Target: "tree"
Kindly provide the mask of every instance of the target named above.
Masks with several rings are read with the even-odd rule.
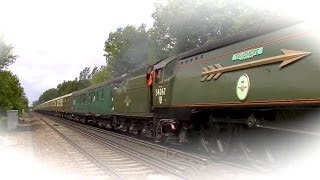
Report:
[[[82,80],[77,82],[77,86],[76,90],[80,90],[88,87],[91,85],[90,82],[90,80],[88,79],[84,80]],[[69,93],[71,93],[70,91]]]
[[[13,74],[9,71],[4,71],[3,69],[14,63],[14,62],[18,56],[13,54],[13,48],[11,45],[7,45],[0,36],[0,82],[1,86],[0,91],[0,111],[3,111],[11,109],[15,109],[20,111],[20,113],[22,109],[27,109],[28,107],[28,101],[25,95],[24,90],[21,86],[21,85],[17,76]]]
[[[98,73],[98,68],[96,65],[92,70],[91,72],[90,70],[91,68],[90,67],[86,67],[80,72],[79,77],[79,81],[84,80],[90,80],[97,71]],[[78,80],[78,78],[75,79]]]
[[[20,113],[22,109],[27,109],[28,107],[28,101],[24,93],[24,89],[22,88],[20,83],[19,80],[16,75],[13,74],[9,71],[0,71],[1,86],[0,91],[0,110],[4,110],[15,109],[20,111]]]
[[[90,86],[90,81],[87,79],[82,80],[76,81],[77,80],[69,81],[65,81],[57,86],[57,96],[62,96],[73,92],[87,87]]]
[[[92,76],[96,73],[98,68],[96,67],[94,67],[92,71],[90,71],[90,67],[85,67],[80,73],[79,77],[79,81],[77,76],[75,79],[76,80],[63,81],[62,83],[58,84],[56,88],[52,88],[47,90],[43,93],[40,96],[38,100],[33,103],[34,104],[33,106],[50,100],[56,98],[85,88],[89,86],[90,86],[90,80]]]
[[[56,86],[58,87],[56,88],[51,88],[47,90],[42,93],[37,101],[35,101],[35,105],[36,103],[40,104],[58,97],[74,92],[87,87],[90,86],[90,81],[87,79],[83,80],[79,80],[81,81],[74,80],[70,81],[64,81]]]
[[[90,81],[92,85],[104,82],[105,80],[109,79],[110,75],[110,74],[106,67],[104,66],[103,66],[99,69],[101,70],[99,70],[95,73]]]
[[[14,63],[14,62],[18,56],[13,54],[12,49],[13,51],[13,47],[11,45],[7,45],[0,36],[0,69],[1,71],[4,67],[5,68],[11,64]]]
[[[79,77],[79,81],[82,80],[89,79],[90,75],[90,67],[86,67],[80,72]]]
[[[90,75],[89,75],[88,79],[93,79],[91,78],[95,75],[94,74],[98,72],[99,70],[97,66],[95,66],[92,70]]]
[[[145,24],[138,27],[130,25],[123,28],[119,28],[114,32],[109,33],[109,37],[105,42],[104,48],[106,60],[106,68],[90,82],[95,83],[100,82],[106,78],[116,77],[133,70],[143,65],[149,64],[168,57],[174,55],[184,52],[203,45],[207,43],[243,30],[260,23],[264,23],[267,19],[275,16],[265,10],[261,12],[261,9],[257,10],[251,6],[237,0],[225,1],[227,0],[168,0],[168,3],[156,5],[156,9],[153,13],[154,23],[152,28],[147,31]]]
[[[149,40],[148,34],[146,30],[146,26],[142,25],[138,28],[134,26],[129,25],[124,28],[119,28],[114,32],[109,33],[109,37],[105,43],[105,55],[107,64],[107,68],[108,74],[112,77],[119,76],[142,65],[146,63],[148,58]]]
[[[38,105],[40,104],[39,101],[40,100],[36,100],[32,102],[32,107],[34,108]]]
[[[41,94],[38,101],[40,104],[55,98],[58,97],[58,93],[57,89],[53,88],[47,90]]]
[[[226,1],[216,0],[168,0],[168,3],[164,5],[162,4],[157,5],[155,11],[152,15],[154,22],[153,26],[149,31],[152,44],[151,47],[150,57],[153,59],[161,59],[174,54],[178,54],[203,45],[210,41],[212,41],[235,33],[246,29],[260,23],[265,23],[266,20],[271,19],[276,16],[265,10],[261,12],[246,4],[237,0]]]

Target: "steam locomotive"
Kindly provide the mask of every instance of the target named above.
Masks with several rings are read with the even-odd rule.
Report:
[[[285,20],[261,25],[186,52],[161,60],[156,63],[127,74],[51,100],[36,107],[37,111],[49,113],[74,120],[108,129],[115,129],[153,138],[157,141],[161,141],[177,143],[196,143],[212,157],[220,159],[225,158],[235,142],[240,143],[240,147],[245,155],[256,162],[273,163],[269,153],[276,147],[271,144],[280,139],[282,133],[302,134],[308,136],[320,136],[314,125],[314,118],[308,118],[310,113],[316,112],[320,102],[320,84],[317,77],[320,73],[320,36],[316,28],[306,22]]]

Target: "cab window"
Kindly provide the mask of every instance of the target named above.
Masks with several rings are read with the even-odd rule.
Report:
[[[165,80],[173,76],[175,68],[176,60],[175,62],[174,60],[170,62],[166,65],[164,75],[164,80]]]
[[[155,70],[155,82],[157,83],[162,82],[163,78],[163,68]]]

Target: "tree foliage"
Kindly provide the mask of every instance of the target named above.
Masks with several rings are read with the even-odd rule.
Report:
[[[13,74],[9,71],[0,71],[1,88],[0,89],[0,110],[6,110],[13,109],[21,111],[23,109],[27,110],[28,106],[28,101],[25,95],[24,90],[21,86],[21,85],[17,76]]]
[[[139,27],[129,25],[124,28],[118,28],[115,32],[111,32],[108,38],[105,43],[105,54],[107,65],[107,70],[111,77],[119,76],[131,70],[136,68],[146,61],[148,57],[148,51],[149,39],[148,34],[146,30],[146,26],[142,25]]]
[[[57,97],[58,96],[58,92],[56,88],[52,88],[50,89],[49,89],[42,93],[39,98],[38,102],[41,103],[42,103]]]
[[[73,92],[87,87],[90,86],[90,81],[87,79],[82,80],[76,81],[77,80],[69,81],[65,81],[57,86],[57,96],[62,96]]]
[[[52,88],[47,90],[43,93],[42,93],[37,101],[38,104],[40,104],[49,100],[65,95],[73,92],[87,87],[90,86],[90,80],[86,79],[84,80],[79,80],[65,81],[57,85],[57,88]]]
[[[92,79],[93,77],[99,70],[97,66],[95,66],[92,70],[90,76],[89,74],[89,78],[87,79]]]
[[[79,76],[79,80],[84,80],[89,79],[90,75],[90,67],[86,67],[80,72]]]
[[[266,11],[258,11],[251,6],[247,5],[242,2],[235,0],[230,1],[212,0],[169,0],[166,5],[160,4],[156,6],[156,10],[152,15],[154,22],[153,27],[149,30],[155,52],[153,53],[155,58],[161,59],[165,56],[181,53],[200,46],[206,43],[244,30],[259,23],[262,23],[272,16],[271,14]]]
[[[109,33],[109,36],[105,43],[106,68],[98,74],[91,82],[94,83],[100,82],[104,78],[109,78],[121,75],[134,69],[142,65],[152,63],[175,54],[178,54],[203,45],[207,43],[215,40],[244,30],[260,23],[264,23],[266,20],[274,18],[277,14],[266,11],[257,10],[251,6],[237,0],[225,1],[227,0],[168,0],[167,4],[158,4],[152,15],[154,20],[153,27],[146,31],[145,25],[138,27],[130,25],[123,28],[119,28],[114,32]]]
[[[80,70],[79,78],[80,82],[82,80],[88,80],[93,79],[91,78],[95,75],[94,74],[98,72],[98,68],[96,65],[92,70],[92,72],[90,67],[85,67],[81,72]]]
[[[13,109],[21,111],[23,109],[27,110],[28,106],[28,101],[23,89],[17,76],[8,71],[2,70],[12,64],[15,61],[18,56],[13,54],[13,48],[11,45],[7,45],[0,36],[0,85],[1,83],[0,90],[0,111],[4,111],[6,110]]]
[[[13,51],[13,47],[11,45],[7,45],[0,36],[0,70],[1,70],[12,64],[16,60],[17,56],[18,55],[14,55],[12,49]]]
[[[102,66],[92,77],[92,79],[90,81],[92,85],[104,82],[106,80],[111,76],[109,72],[105,66]]]
[[[86,67],[80,72],[79,77],[79,81],[77,77],[75,80],[63,81],[62,83],[58,84],[56,88],[51,88],[47,90],[40,95],[39,99],[34,102],[33,105],[34,106],[58,97],[71,93],[75,91],[83,89],[89,86],[90,86],[90,80],[93,75],[97,72],[97,67],[94,67],[92,71],[91,72],[89,67]]]
[[[35,107],[40,104],[39,101],[40,100],[36,100],[32,102],[32,107]]]

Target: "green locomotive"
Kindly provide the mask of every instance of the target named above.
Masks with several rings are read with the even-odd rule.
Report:
[[[316,79],[320,72],[320,50],[320,35],[315,27],[310,27],[304,22],[280,21],[257,27],[175,56],[164,59],[152,65],[124,75],[118,78],[70,94],[71,100],[71,112],[65,114],[66,117],[88,123],[96,124],[101,127],[118,129],[138,134],[144,134],[156,139],[178,143],[191,142],[200,142],[201,146],[210,154],[215,157],[223,157],[228,153],[233,137],[249,137],[245,134],[251,129],[277,129],[282,131],[318,134],[309,130],[304,131],[301,126],[294,126],[290,118],[290,111],[296,115],[311,110],[320,105],[320,85]],[[241,145],[247,156],[254,156],[248,148],[254,149],[247,138],[242,138]],[[44,104],[38,106],[38,110],[53,111]],[[283,123],[290,121],[290,125]],[[201,134],[196,136],[194,132]],[[264,161],[270,161],[266,157]]]

